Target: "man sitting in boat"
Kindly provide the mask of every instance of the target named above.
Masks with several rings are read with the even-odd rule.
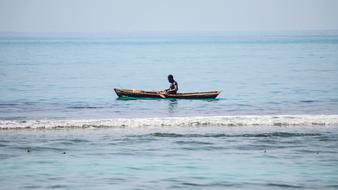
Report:
[[[169,74],[171,75],[168,75],[168,80],[170,84],[170,88],[165,90],[166,93],[169,94],[176,94],[178,90],[178,84],[174,79],[173,75]]]

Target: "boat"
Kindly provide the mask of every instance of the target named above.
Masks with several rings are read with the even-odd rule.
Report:
[[[207,99],[216,98],[220,93],[220,91],[216,91],[198,92],[181,93],[171,94],[167,94],[163,91],[149,91],[139,90],[127,89],[113,88],[116,93],[118,97],[124,97],[143,98],[165,98],[184,99]]]

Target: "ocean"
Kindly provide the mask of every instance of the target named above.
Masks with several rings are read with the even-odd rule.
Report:
[[[338,32],[313,32],[195,34],[159,34],[71,35],[4,35],[0,37],[0,184],[5,189],[153,189],[282,189],[294,188],[315,189],[338,189]],[[122,88],[152,90],[162,90],[169,87],[167,74],[172,74],[179,85],[179,92],[221,90],[221,94],[215,100],[119,99],[112,88]]]

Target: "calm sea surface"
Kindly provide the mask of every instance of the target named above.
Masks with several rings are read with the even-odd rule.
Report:
[[[193,35],[124,35],[104,37],[65,36],[59,37],[0,37],[0,189],[226,189],[288,189],[292,188],[315,189],[338,189],[338,33],[312,33]],[[162,90],[169,87],[166,77],[172,73],[179,84],[179,92],[223,90],[217,100],[158,100],[140,99],[134,100],[118,99],[113,91],[115,87],[150,90]],[[54,128],[50,129],[6,129],[11,128]]]
[[[143,37],[139,36],[101,37],[25,37],[0,38],[0,119],[51,119],[143,117],[223,115],[309,114],[338,114],[338,31],[337,34],[273,34],[209,35],[191,36],[187,35]],[[217,101],[202,101],[180,100],[175,101],[159,100],[138,100],[126,101],[118,100],[112,89],[116,87],[151,90],[162,90],[170,86],[166,78],[168,74],[173,74],[178,82],[180,92],[217,90],[223,90]]]

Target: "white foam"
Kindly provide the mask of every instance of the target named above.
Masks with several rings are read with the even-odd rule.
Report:
[[[71,120],[0,120],[0,129],[18,129],[29,128],[36,129],[45,128],[49,129],[58,128],[94,128],[117,127],[126,127],[130,128],[141,127],[172,127],[170,126],[181,127],[206,126],[281,126],[338,126],[338,115],[261,115],[256,115],[254,116],[217,116],[195,117],[175,117],[153,118],[131,118],[105,119]]]

